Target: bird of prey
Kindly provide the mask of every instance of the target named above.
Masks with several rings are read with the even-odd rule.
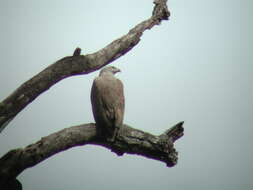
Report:
[[[114,141],[119,129],[123,125],[124,110],[125,104],[123,88],[123,83],[113,75],[121,70],[113,66],[109,66],[104,68],[100,71],[99,76],[94,79],[91,91],[91,100],[93,115],[96,122],[97,127],[110,142]]]

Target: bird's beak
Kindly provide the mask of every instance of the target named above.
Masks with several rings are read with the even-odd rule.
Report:
[[[121,72],[120,68],[119,70],[118,68],[117,72]]]

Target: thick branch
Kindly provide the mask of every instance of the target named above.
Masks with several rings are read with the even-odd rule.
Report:
[[[163,20],[168,20],[169,14],[166,4],[167,0],[154,0],[155,6],[151,18],[147,20],[142,22],[129,31],[127,34],[116,40],[111,43],[104,48],[95,53],[86,55],[80,55],[81,50],[77,48],[72,56],[68,56],[63,58],[51,65],[41,72],[20,86],[20,87],[4,100],[0,104],[0,132],[4,129],[13,118],[24,108],[42,93],[61,80],[68,77],[76,75],[87,74],[91,72],[95,71],[108,64],[120,57],[132,49],[140,40],[140,38],[145,30],[150,29],[155,25],[160,23]]]
[[[113,143],[108,141],[102,137],[96,127],[94,123],[80,125],[67,128],[43,138],[39,141],[26,147],[13,150],[9,152],[0,159],[0,187],[1,187],[10,180],[14,179],[23,171],[27,168],[32,167],[55,154],[68,149],[72,147],[84,145],[88,144],[99,145],[107,148],[114,152],[120,156],[126,153],[140,155],[149,158],[164,162],[170,167],[174,166],[177,162],[177,153],[174,147],[173,143],[183,135],[183,123],[182,121],[159,136],[155,136],[150,134],[130,127],[131,126],[124,125]]]

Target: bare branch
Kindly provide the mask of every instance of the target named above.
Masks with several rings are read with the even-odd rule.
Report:
[[[24,108],[42,93],[61,80],[68,77],[77,75],[86,74],[95,71],[108,64],[120,57],[132,49],[140,40],[140,38],[145,30],[150,29],[155,25],[159,24],[163,20],[167,20],[170,15],[166,4],[167,0],[154,0],[155,5],[152,16],[148,19],[142,22],[129,31],[127,34],[116,40],[111,43],[102,49],[92,54],[84,55],[80,55],[81,49],[77,48],[73,55],[65,57],[59,60],[23,84],[16,90],[4,100],[0,104],[0,132],[4,129],[13,118]]]
[[[164,162],[170,167],[174,166],[177,162],[178,156],[173,144],[177,139],[183,136],[183,123],[182,121],[159,136],[155,136],[151,134],[132,128],[125,124],[120,130],[118,135],[113,143],[105,139],[97,129],[95,124],[91,123],[67,128],[43,138],[37,142],[26,147],[13,150],[10,151],[0,159],[0,188],[9,181],[14,179],[27,168],[34,166],[53,155],[60,152],[76,146],[80,146],[88,144],[99,145],[107,148],[116,153],[117,155],[122,156],[124,153],[140,155],[149,158]]]

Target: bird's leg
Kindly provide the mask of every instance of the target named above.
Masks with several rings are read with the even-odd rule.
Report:
[[[116,138],[118,135],[120,128],[121,127],[115,127],[115,128],[112,138],[108,139],[109,142],[114,143],[116,139]],[[115,147],[113,149],[112,147],[112,152],[116,153],[118,156],[122,156],[124,153],[125,152]]]
[[[112,136],[110,139],[107,139],[111,142],[114,142],[118,134],[119,128],[121,127],[116,126]]]

